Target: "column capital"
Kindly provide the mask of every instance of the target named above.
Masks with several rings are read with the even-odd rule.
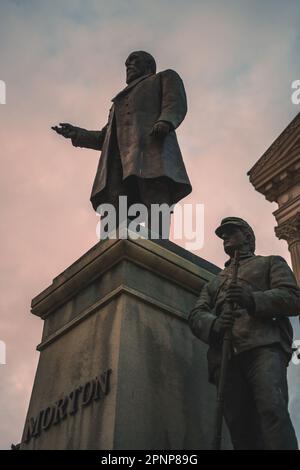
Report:
[[[287,241],[290,249],[290,246],[296,242],[300,241],[300,212],[297,212],[296,214],[291,217],[286,221],[282,224],[275,228],[275,231],[276,235],[279,239],[283,239]]]

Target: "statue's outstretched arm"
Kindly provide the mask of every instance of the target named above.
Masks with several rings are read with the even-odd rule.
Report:
[[[55,132],[64,137],[71,139],[73,145],[77,147],[89,148],[97,150],[101,150],[105,137],[108,125],[104,126],[101,130],[97,131],[92,131],[88,130],[72,125],[68,123],[60,123],[60,127],[58,126],[53,126],[52,128]]]

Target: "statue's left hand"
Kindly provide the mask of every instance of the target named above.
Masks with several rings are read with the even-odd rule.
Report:
[[[165,121],[158,121],[153,127],[152,131],[151,131],[150,135],[161,139],[164,139],[171,130],[172,129],[172,125],[169,123]]]

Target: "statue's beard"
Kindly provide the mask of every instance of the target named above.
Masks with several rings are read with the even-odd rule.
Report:
[[[136,68],[132,68],[131,70],[126,73],[126,83],[128,84],[140,77],[146,74],[146,71],[144,70],[140,70]]]
[[[136,72],[133,72],[129,74],[126,77],[126,83],[128,84],[141,76],[141,74]]]

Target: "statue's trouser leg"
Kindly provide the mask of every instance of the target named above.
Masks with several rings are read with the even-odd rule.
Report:
[[[127,213],[120,209],[120,196],[127,196],[127,205],[128,207],[138,201],[138,185],[135,177],[131,177],[124,181],[123,180],[123,170],[119,152],[117,148],[114,148],[111,153],[109,160],[107,180],[105,189],[102,195],[102,203],[110,204],[115,207],[116,217],[116,229],[118,229],[119,225],[127,224]]]
[[[225,399],[224,413],[232,438],[235,448],[241,448],[241,441],[238,435],[238,429],[244,430],[241,434],[246,435],[249,427],[249,438],[256,426],[256,432],[261,433],[261,440],[263,448],[273,450],[298,449],[296,435],[289,415],[288,408],[287,366],[288,362],[287,354],[281,349],[280,345],[271,345],[258,347],[240,354],[234,358],[227,384]],[[254,418],[250,420],[251,426],[242,412],[244,406],[248,407]],[[230,381],[233,368],[235,372],[236,378]],[[239,418],[239,411],[242,413]],[[243,448],[252,448],[248,446]]]
[[[113,148],[111,152],[108,164],[108,170],[106,186],[101,195],[101,203],[99,200],[99,205],[104,203],[113,205],[116,212],[116,223],[117,227],[127,222],[128,215],[123,212],[120,208],[120,196],[127,196],[127,203],[128,209],[132,204],[140,203],[146,206],[148,213],[148,218],[145,222],[148,229],[151,230],[153,225],[155,231],[160,237],[169,238],[170,220],[170,213],[167,209],[164,213],[165,217],[163,221],[161,214],[160,219],[158,224],[154,223],[152,225],[151,210],[152,204],[160,205],[162,204],[171,205],[171,194],[170,183],[168,179],[164,177],[154,178],[139,178],[133,175],[127,178],[123,182],[123,170],[119,152],[117,148]],[[105,213],[102,218],[106,217]]]
[[[244,375],[252,390],[253,395],[258,414],[261,429],[265,445],[265,449],[277,450],[278,449],[298,449],[297,439],[295,433],[288,410],[288,395],[287,374],[288,356],[279,345],[274,344],[267,346],[256,348],[241,355],[241,363]]]
[[[147,207],[148,217],[147,226],[149,230],[157,233],[159,237],[169,239],[170,221],[170,213],[169,208],[171,204],[171,193],[168,178],[164,177],[159,177],[157,178],[144,178],[146,179],[139,178],[138,180],[139,200]],[[159,211],[151,210],[151,208],[154,204],[158,206],[159,205],[166,204],[166,210]]]
[[[224,408],[224,415],[227,426],[229,430],[233,446],[235,450],[259,450],[263,449],[263,442],[258,423],[257,413],[252,395],[249,387],[244,377],[237,357],[233,356],[229,364],[226,382]]]

